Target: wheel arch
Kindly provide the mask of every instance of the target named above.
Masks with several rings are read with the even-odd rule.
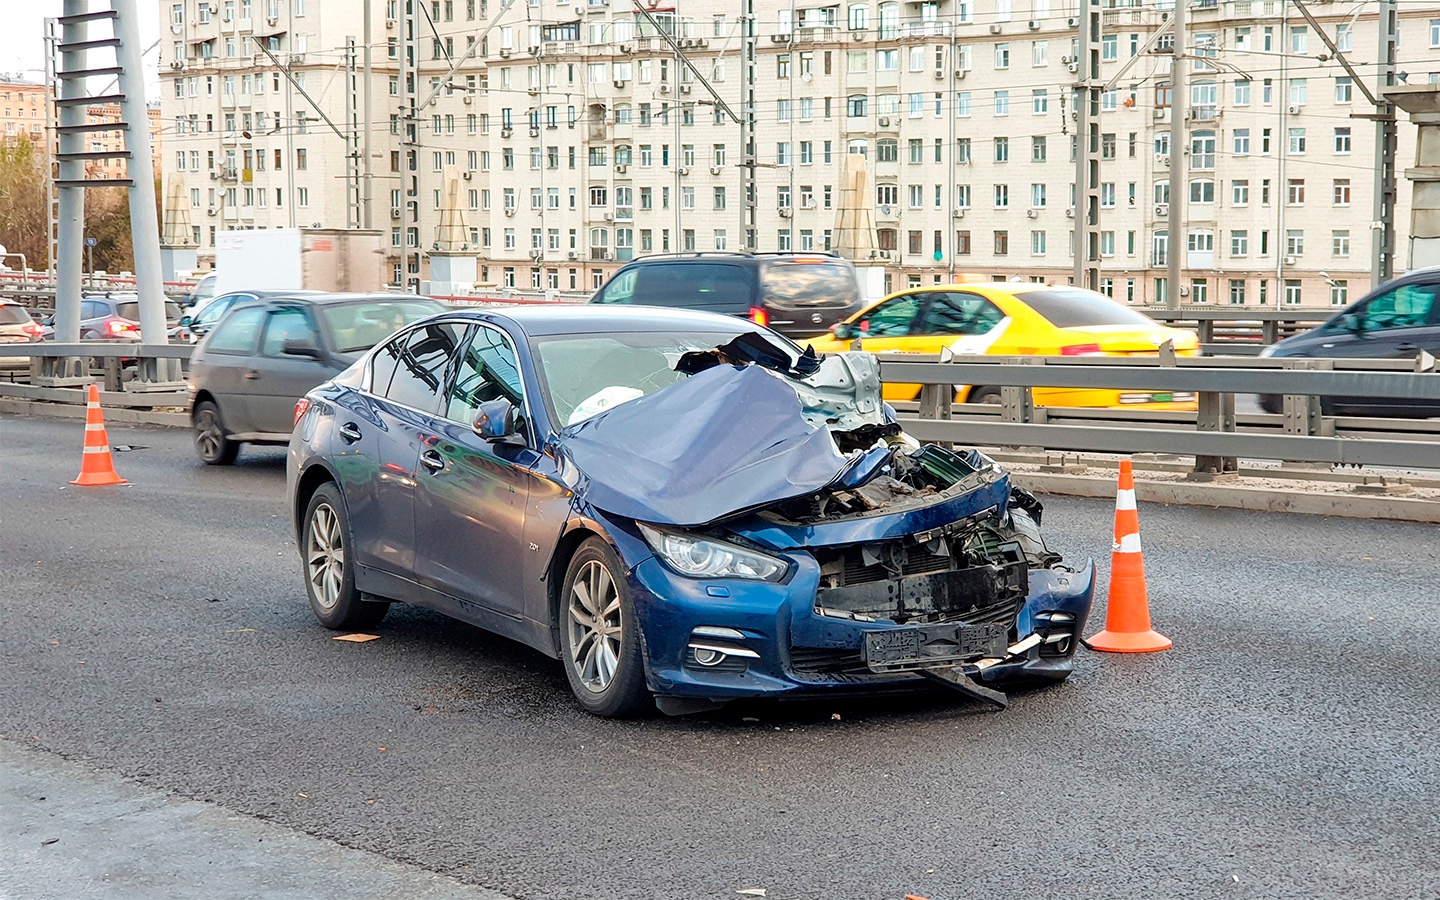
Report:
[[[333,472],[322,462],[317,461],[308,466],[297,478],[292,511],[292,526],[298,544],[301,539],[304,523],[304,516],[313,495],[323,484],[329,483],[338,485],[338,480]],[[346,504],[345,515],[349,518],[348,505],[343,491],[339,491],[342,504]]]

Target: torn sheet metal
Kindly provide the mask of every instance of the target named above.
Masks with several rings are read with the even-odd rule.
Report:
[[[792,379],[780,377],[757,365],[735,366],[722,363],[654,393],[614,407],[565,429],[559,437],[562,450],[584,475],[576,492],[603,511],[645,522],[677,526],[703,525],[734,513],[817,492],[830,485],[848,464],[827,428],[810,423]]]

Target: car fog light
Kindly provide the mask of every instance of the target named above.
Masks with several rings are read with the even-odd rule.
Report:
[[[716,650],[708,648],[697,647],[692,649],[695,662],[703,666],[710,667],[718,664],[724,660],[725,654]]]

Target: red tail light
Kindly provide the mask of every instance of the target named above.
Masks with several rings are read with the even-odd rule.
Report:
[[[768,326],[768,313],[764,308],[758,307],[751,307],[749,313],[749,318],[755,323],[764,326]]]
[[[43,329],[41,325],[32,321],[22,326],[22,331],[37,338],[43,334]]]
[[[1061,355],[1066,356],[1085,356],[1102,355],[1102,348],[1097,344],[1084,344],[1080,345],[1075,345],[1061,346],[1060,351]]]
[[[137,330],[137,326],[127,321],[115,319],[112,319],[106,322],[106,330],[113,335],[117,335],[129,332],[133,332]]]
[[[307,411],[310,405],[309,398],[301,398],[296,403],[294,407],[294,416],[292,425],[297,424]]]

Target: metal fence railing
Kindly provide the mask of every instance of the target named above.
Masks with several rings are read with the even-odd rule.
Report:
[[[1327,416],[1325,398],[1393,399],[1440,408],[1440,372],[1418,371],[1414,361],[1314,360],[1231,360],[1208,358],[1155,359],[1079,358],[1018,358],[971,356],[944,362],[882,357],[882,381],[923,385],[918,404],[900,405],[902,425],[917,439],[993,446],[1036,447],[1054,450],[1131,453],[1149,452],[1195,456],[1197,472],[1236,472],[1239,458],[1321,463],[1440,469],[1440,419]],[[1196,413],[1036,406],[1031,390],[1045,387],[1187,392],[1199,396]],[[1282,414],[1235,415],[1235,396],[1256,393],[1284,396]],[[1001,388],[1001,405],[953,404],[956,385],[987,385]]]

